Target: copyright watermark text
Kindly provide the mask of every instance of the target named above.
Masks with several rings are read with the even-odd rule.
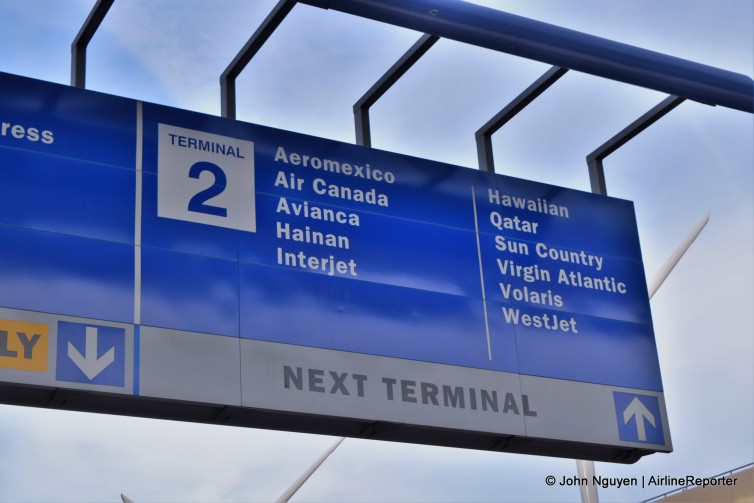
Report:
[[[589,477],[563,476],[559,478],[549,474],[545,479],[545,483],[549,486],[587,486],[592,485],[604,488],[639,487],[645,488],[654,487],[681,486],[688,486],[692,485],[700,487],[721,486],[735,486],[738,479],[734,477],[722,477],[705,478],[688,475],[680,477],[664,476],[619,477],[593,476],[590,481]]]

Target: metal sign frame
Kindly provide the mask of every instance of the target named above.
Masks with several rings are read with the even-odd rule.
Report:
[[[753,112],[751,79],[734,73],[625,45],[470,4],[446,1],[438,8],[435,1],[419,0],[408,5],[396,0],[281,0],[220,77],[222,117],[235,118],[235,79],[297,3],[336,10],[425,32],[421,38],[354,106],[357,142],[363,146],[372,143],[367,110],[440,38],[447,38],[556,65],[477,131],[476,135],[481,169],[494,172],[490,136],[568,71],[574,70],[674,94],[587,157],[593,192],[605,195],[606,191],[601,160],[686,99]],[[532,453],[517,437],[497,437],[440,429],[434,433],[388,422],[342,420],[332,417],[310,418],[309,426],[303,426],[295,416],[270,410],[257,415],[242,407],[176,402],[170,404],[114,395],[91,396],[87,393],[58,388],[35,388],[20,398],[13,386],[0,385],[0,402],[48,407],[54,407],[247,426],[285,428],[329,434],[402,441],[419,439],[424,443]],[[85,84],[86,47],[115,0],[99,0],[72,45],[71,83],[83,88]],[[583,452],[596,459],[633,462],[642,454],[605,446],[593,446]],[[578,449],[553,442],[545,446],[548,454],[573,457]],[[557,49],[564,39],[577,48],[565,54]],[[616,55],[629,58],[633,64],[627,67],[616,64]],[[511,29],[505,34],[488,27],[503,24]]]

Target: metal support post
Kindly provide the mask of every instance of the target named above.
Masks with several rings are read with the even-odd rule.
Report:
[[[221,116],[227,118],[236,119],[236,103],[235,80],[288,14],[296,4],[298,0],[280,0],[267,17],[257,29],[221,75],[220,79],[221,93]]]
[[[606,186],[602,161],[606,157],[618,149],[683,102],[686,98],[675,96],[670,96],[664,100],[632,123],[595,150],[586,157],[589,170],[589,174],[592,192],[603,195],[607,195]]]
[[[587,480],[587,484],[579,484],[581,499],[581,503],[599,503],[597,489],[593,482],[595,474],[595,466],[593,461],[577,460],[577,473],[580,480]]]
[[[98,0],[73,41],[71,47],[71,86],[85,89],[86,67],[86,48],[115,0]]]
[[[491,140],[491,136],[532,102],[568,71],[567,69],[555,66],[550,69],[513,100],[475,133],[479,166],[480,170],[495,173]]]
[[[369,108],[394,84],[440,39],[436,36],[425,34],[399,59],[387,71],[353,106],[355,124],[356,144],[371,147],[371,137],[369,117]]]

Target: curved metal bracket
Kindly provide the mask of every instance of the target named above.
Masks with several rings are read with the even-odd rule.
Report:
[[[633,122],[587,156],[587,161],[592,192],[603,195],[607,195],[603,164],[603,159],[618,149],[683,102],[686,98],[675,96],[670,96]]]
[[[355,124],[356,144],[371,147],[371,135],[369,117],[369,108],[394,84],[440,39],[436,36],[425,34],[389,69],[353,106]]]
[[[86,71],[86,51],[89,43],[115,0],[98,0],[73,41],[71,47],[71,86],[81,88],[85,88]]]
[[[520,112],[553,84],[569,70],[555,66],[550,69],[513,100],[475,133],[479,166],[480,170],[494,173],[495,170],[491,140],[491,136]]]
[[[235,81],[238,76],[293,8],[298,0],[280,0],[267,17],[252,35],[245,45],[228,66],[220,77],[221,95],[221,116],[227,118],[236,119],[236,104]]]

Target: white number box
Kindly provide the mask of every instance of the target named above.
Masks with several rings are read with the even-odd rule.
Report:
[[[252,232],[256,232],[254,173],[254,142],[159,123],[158,128],[158,216],[168,218]]]

